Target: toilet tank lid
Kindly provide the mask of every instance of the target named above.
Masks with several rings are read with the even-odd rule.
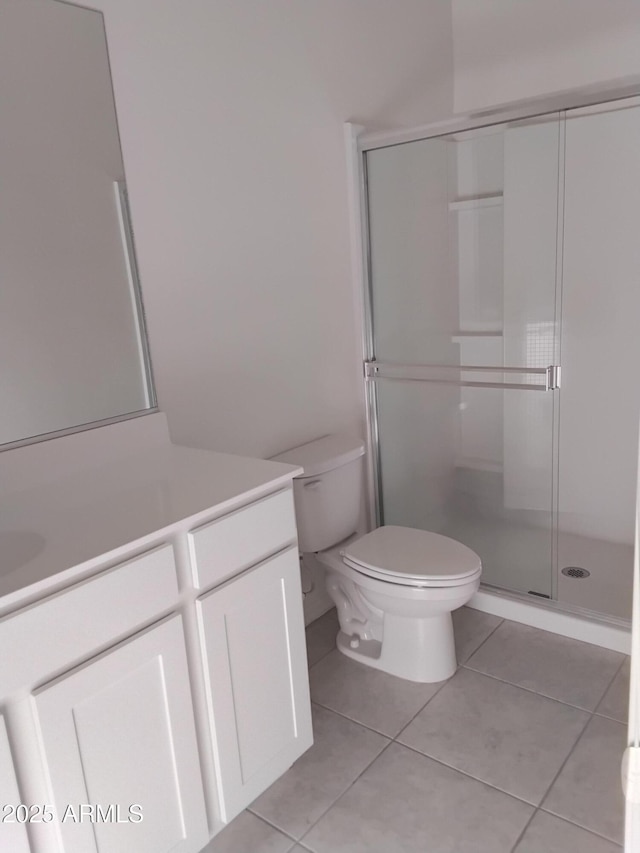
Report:
[[[363,441],[355,436],[340,434],[331,434],[291,449],[271,458],[272,460],[302,467],[305,471],[297,479],[312,477],[334,469],[357,459],[365,454],[365,446]]]

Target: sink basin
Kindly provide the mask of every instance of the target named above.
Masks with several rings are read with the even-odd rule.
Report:
[[[32,531],[13,530],[0,532],[0,575],[6,575],[27,564],[40,554],[44,549],[46,542],[45,538],[40,534]]]

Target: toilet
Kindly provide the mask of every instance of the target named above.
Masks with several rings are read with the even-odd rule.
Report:
[[[312,553],[327,571],[327,591],[336,605],[340,627],[336,646],[345,655],[367,665],[408,680],[426,683],[441,681],[452,676],[457,667],[451,611],[464,605],[479,588],[482,567],[478,555],[461,543],[436,533],[400,526],[384,525],[364,535],[356,535],[361,504],[365,447],[360,439],[342,435],[328,435],[278,455],[274,460],[301,466],[305,472],[294,480],[294,495],[300,548],[303,554]]]

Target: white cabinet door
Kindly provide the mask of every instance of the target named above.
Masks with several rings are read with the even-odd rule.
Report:
[[[207,843],[208,834],[181,617],[173,616],[38,690],[34,696],[46,765],[51,784],[59,842],[64,853],[170,853],[195,853]]]
[[[284,772],[313,743],[299,565],[297,550],[293,547],[198,600],[198,616],[204,651],[205,678],[208,692],[222,819],[229,821]]]
[[[25,823],[25,817],[30,817],[42,820],[43,816],[41,811],[36,815],[23,814],[24,809],[15,809],[21,802],[4,717],[0,714],[0,850],[15,853],[29,853],[30,849]]]

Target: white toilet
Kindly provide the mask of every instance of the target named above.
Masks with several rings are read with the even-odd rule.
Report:
[[[340,626],[336,646],[347,656],[396,676],[419,682],[437,682],[450,677],[457,667],[451,612],[466,603],[480,586],[481,562],[477,554],[459,542],[435,533],[400,526],[383,526],[363,536],[354,536],[358,524],[363,478],[362,464],[365,448],[361,440],[341,435],[329,435],[285,452],[274,459],[303,467],[305,473],[294,480],[294,494],[300,547],[303,553],[313,553],[327,571],[327,589],[337,608]]]

